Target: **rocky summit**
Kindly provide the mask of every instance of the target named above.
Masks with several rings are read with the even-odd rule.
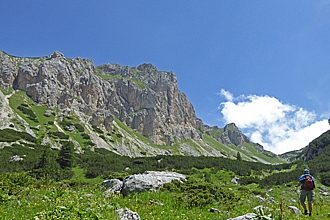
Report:
[[[49,124],[53,123],[55,132],[61,132],[73,139],[78,149],[81,142],[74,133],[78,130],[83,131],[89,136],[90,147],[102,147],[122,155],[135,156],[144,156],[162,154],[176,154],[197,156],[201,155],[230,157],[234,158],[238,150],[243,154],[243,159],[247,160],[269,162],[280,161],[276,156],[267,154],[268,159],[260,157],[251,151],[250,147],[257,148],[234,124],[229,124],[224,128],[210,127],[204,124],[196,115],[194,108],[184,93],[179,90],[175,73],[161,71],[151,64],[142,64],[136,67],[123,66],[116,64],[107,64],[95,67],[90,60],[79,58],[66,58],[62,53],[56,52],[46,57],[16,57],[0,51],[0,97],[2,101],[1,108],[1,128],[12,128],[19,131],[24,131],[54,147],[59,143],[47,131],[39,137],[28,122],[34,114],[38,123],[38,111],[33,110],[33,105],[44,106],[46,109],[41,117],[54,115],[53,121],[48,121]],[[21,102],[19,106],[14,107],[9,99],[20,92],[24,93],[22,100],[31,100],[31,104]],[[30,118],[24,121],[28,113]],[[75,118],[75,123],[68,120]]]

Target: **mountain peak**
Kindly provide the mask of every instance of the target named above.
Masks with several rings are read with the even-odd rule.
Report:
[[[243,145],[244,142],[249,142],[248,138],[242,133],[236,125],[235,123],[228,123],[224,128],[224,130],[220,137],[222,143],[227,144],[233,144],[237,146],[239,146]]]
[[[54,51],[50,57],[51,58],[64,58],[64,54],[58,51]]]
[[[144,64],[141,64],[138,66],[137,67],[138,70],[145,72],[154,72],[158,71],[156,67],[157,66],[152,65],[154,64],[146,63],[142,63]]]
[[[228,130],[232,131],[236,131],[240,132],[238,127],[237,127],[235,123],[228,123],[230,124],[226,124],[224,128],[224,131],[228,131]]]

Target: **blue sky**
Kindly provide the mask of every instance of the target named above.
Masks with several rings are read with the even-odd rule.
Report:
[[[90,58],[95,64],[112,63],[135,66],[145,62],[154,64],[161,70],[176,72],[180,89],[185,93],[193,104],[197,114],[207,124],[220,126],[233,121],[251,137],[273,150],[273,139],[266,133],[255,134],[256,123],[241,123],[243,117],[254,117],[233,107],[249,103],[253,106],[254,101],[267,100],[262,105],[269,105],[267,98],[274,98],[284,106],[290,106],[292,110],[284,110],[285,117],[265,121],[272,124],[281,123],[302,109],[309,117],[296,116],[301,120],[306,119],[297,128],[291,123],[286,125],[296,133],[330,117],[329,87],[330,77],[330,0],[276,0],[271,1],[255,0],[168,0],[164,1],[146,0],[103,0],[89,1],[85,0],[55,1],[33,0],[29,1],[19,0],[2,1],[0,3],[0,49],[17,56],[40,56],[47,55],[56,50],[62,51],[67,57],[81,57]],[[327,128],[323,123],[321,127],[314,129],[315,134],[321,134]],[[305,142],[289,149],[297,149],[301,147]],[[265,106],[255,106],[262,110]],[[284,151],[282,146],[277,152]],[[269,126],[268,123],[259,126]]]

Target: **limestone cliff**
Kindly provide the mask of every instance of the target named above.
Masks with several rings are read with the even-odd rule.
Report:
[[[131,67],[114,64],[108,64],[100,66],[94,66],[90,60],[79,58],[67,58],[57,51],[50,56],[30,58],[15,57],[0,51],[0,105],[1,115],[0,132],[9,132],[5,128],[12,128],[11,133],[18,131],[27,133],[35,136],[38,143],[55,148],[60,148],[62,141],[68,140],[74,143],[77,152],[82,152],[87,149],[104,148],[119,154],[133,157],[161,155],[217,156],[235,159],[239,150],[244,160],[272,163],[282,161],[272,154],[265,155],[265,151],[258,150],[258,146],[250,142],[244,134],[232,123],[223,128],[211,127],[203,124],[201,120],[197,118],[193,107],[186,96],[178,88],[177,80],[174,73],[159,70],[151,64],[142,64],[136,67]],[[24,141],[18,141],[12,137],[12,142],[8,143],[3,142],[2,146],[11,146],[15,144],[25,145]]]
[[[150,64],[143,64],[137,67],[125,67],[117,65],[104,65],[96,68],[89,60],[78,58],[73,59],[65,58],[60,52],[54,52],[50,57],[32,58],[22,58],[10,56],[0,51],[0,85],[6,88],[11,87],[17,90],[23,90],[37,103],[45,104],[52,108],[58,107],[62,110],[67,110],[81,112],[87,121],[94,125],[103,127],[111,132],[113,117],[125,122],[128,126],[138,131],[158,144],[171,144],[176,140],[192,138],[196,139],[200,138],[201,121],[197,118],[193,107],[184,94],[178,90],[176,77],[173,73],[160,71]]]

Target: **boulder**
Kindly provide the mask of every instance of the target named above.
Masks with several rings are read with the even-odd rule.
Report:
[[[258,199],[260,203],[262,203],[266,202],[266,199],[259,195],[254,196]]]
[[[157,190],[165,184],[170,182],[174,180],[184,181],[187,177],[185,175],[174,172],[168,172],[164,171],[160,172],[156,171],[146,171],[145,173],[141,174],[135,174],[128,177],[124,179],[123,184],[122,192],[125,196],[132,192],[139,192],[151,190]]]
[[[209,212],[214,213],[220,213],[220,210],[215,208],[211,208],[210,207]]]
[[[44,116],[49,117],[54,113],[50,110],[48,109],[44,112]]]
[[[110,195],[118,193],[120,193],[120,190],[121,192],[123,186],[123,182],[121,180],[117,179],[111,179],[109,180],[104,180],[102,184],[102,186],[106,188],[106,195]]]
[[[247,214],[233,218],[227,219],[228,220],[252,220],[256,218],[258,216],[254,213],[247,213]]]
[[[74,129],[76,129],[74,125],[67,125],[69,126],[65,126],[65,130],[68,130],[66,131],[72,132],[76,130]]]
[[[13,162],[17,162],[25,160],[21,157],[17,155],[15,155],[9,158],[11,159],[8,161]]]
[[[232,178],[231,182],[235,184],[239,184],[239,180],[241,180],[237,177],[233,177],[235,178]]]
[[[298,214],[302,214],[300,210],[298,210],[300,209],[294,206],[288,206],[288,209],[293,213]]]
[[[120,220],[140,220],[140,218],[138,214],[138,213],[132,211],[126,208],[124,209],[123,208],[116,210],[116,211],[118,215]]]

